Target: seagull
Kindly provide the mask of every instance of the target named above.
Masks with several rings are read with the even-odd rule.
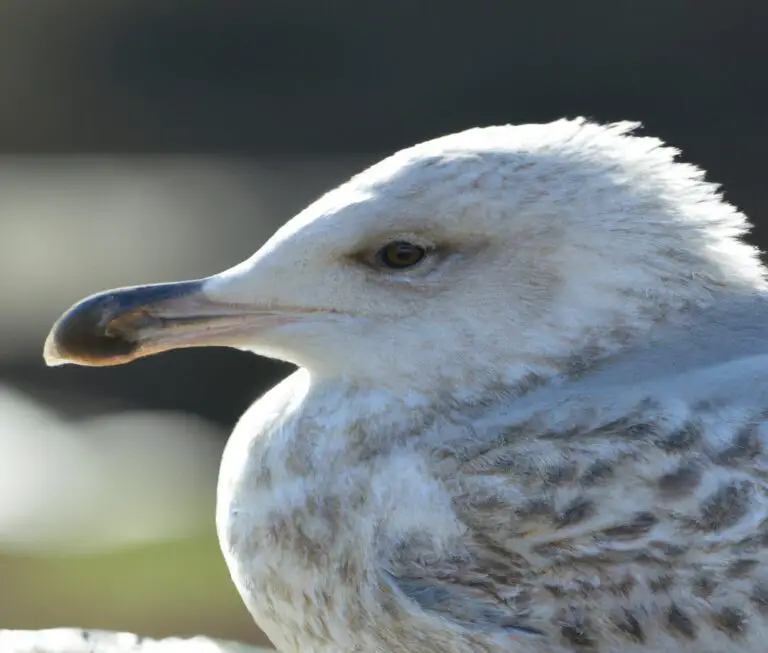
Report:
[[[678,161],[678,151],[638,132],[638,123],[564,119],[545,124],[491,126],[448,135],[396,152],[317,200],[278,230],[250,259],[207,279],[109,290],[78,302],[55,323],[44,347],[48,364],[114,365],[179,347],[228,346],[293,363],[299,369],[251,406],[237,424],[223,454],[217,495],[216,528],[232,580],[258,626],[285,653],[502,653],[763,653],[768,633],[768,309],[765,272],[758,251],[742,239],[750,224],[698,167]]]

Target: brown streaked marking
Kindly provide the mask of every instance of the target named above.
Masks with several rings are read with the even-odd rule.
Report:
[[[623,608],[621,614],[615,615],[612,619],[618,630],[630,640],[641,644],[645,642],[645,634],[639,621],[630,610]]]
[[[337,571],[343,584],[347,585],[351,585],[359,581],[360,571],[356,558],[349,556],[351,557],[345,557],[338,567]]]
[[[669,628],[690,640],[695,639],[696,635],[696,628],[689,616],[676,604],[672,604],[667,613],[667,623]]]
[[[567,595],[567,590],[560,584],[553,582],[548,582],[543,585],[544,589],[548,591],[553,597],[557,598],[561,598]]]
[[[727,576],[731,578],[739,578],[747,576],[759,563],[759,561],[751,558],[746,558],[733,561],[729,565],[726,572]]]
[[[639,439],[651,434],[655,431],[655,426],[647,422],[636,420],[630,417],[623,417],[607,423],[592,430],[590,435],[594,436],[615,435],[620,435]]]
[[[740,521],[746,513],[749,505],[751,484],[743,480],[743,482],[734,482],[723,485],[713,493],[703,502],[699,519],[697,523],[698,528],[706,531],[717,532],[734,525]]]
[[[574,480],[577,474],[578,466],[575,462],[570,462],[559,464],[547,470],[544,477],[544,482],[549,485],[560,485]]]
[[[260,466],[260,468],[256,475],[255,482],[258,487],[265,488],[271,488],[272,484],[272,469],[267,465],[265,464]]]
[[[694,446],[700,440],[701,434],[700,429],[692,423],[688,423],[659,442],[659,446],[663,449],[670,451],[678,451],[688,449]]]
[[[538,543],[531,547],[531,551],[536,554],[545,557],[556,557],[572,550],[573,546],[573,541],[568,538],[565,538],[558,540]]]
[[[756,423],[750,423],[738,431],[734,437],[730,445],[718,454],[715,458],[716,462],[727,465],[746,462],[753,459],[762,453],[762,444],[759,437],[758,426]]]
[[[658,481],[658,486],[661,493],[668,497],[678,497],[691,492],[697,488],[701,480],[701,472],[693,465],[689,463],[684,463],[675,470],[660,477]]]
[[[615,462],[607,460],[597,460],[587,467],[581,478],[581,483],[587,486],[591,486],[599,484],[608,480],[615,475]]]
[[[590,625],[588,617],[579,610],[571,607],[565,614],[561,615],[560,626],[560,632],[563,638],[573,647],[581,651],[594,650],[596,645],[596,641],[590,633]]]
[[[752,588],[750,598],[765,618],[768,614],[768,582],[762,581],[758,581]]]
[[[645,535],[658,523],[658,519],[651,512],[643,511],[635,514],[633,518],[627,523],[605,529],[601,531],[600,535],[607,538],[615,540],[631,540]]]
[[[707,598],[712,595],[717,586],[717,583],[711,574],[701,573],[694,577],[692,584],[692,591],[695,596],[702,598]]]
[[[743,635],[746,629],[748,621],[746,614],[740,610],[732,607],[726,607],[713,614],[713,622],[716,628],[733,638]]]
[[[517,515],[521,518],[538,517],[551,515],[554,511],[554,505],[551,499],[544,497],[533,497],[525,503],[518,507],[516,511]]]
[[[665,542],[657,540],[648,541],[648,546],[655,550],[659,551],[668,558],[679,557],[686,554],[691,548],[691,544],[683,544],[671,542]]]
[[[674,586],[674,577],[669,574],[663,574],[649,581],[649,587],[653,593],[660,593],[667,592],[670,588]]]
[[[628,575],[623,578],[623,579],[612,586],[611,589],[614,593],[623,596],[628,597],[638,582],[632,576]]]
[[[594,503],[585,497],[578,497],[570,503],[558,514],[554,517],[554,524],[558,529],[577,524],[589,518],[595,514],[596,508]]]

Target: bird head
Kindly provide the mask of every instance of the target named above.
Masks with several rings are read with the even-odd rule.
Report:
[[[748,226],[743,215],[726,202],[696,167],[674,161],[677,152],[653,138],[634,136],[634,123],[600,125],[579,119],[536,125],[478,128],[426,142],[393,154],[319,199],[283,226],[251,259],[206,279],[112,290],[95,295],[76,304],[55,323],[44,348],[48,364],[114,365],[178,347],[230,346],[298,364],[316,375],[346,377],[378,384],[418,385],[439,382],[461,385],[510,380],[532,372],[561,373],[572,360],[600,357],[624,347],[659,323],[672,321],[723,293],[753,292],[765,282],[756,251],[739,239]]]

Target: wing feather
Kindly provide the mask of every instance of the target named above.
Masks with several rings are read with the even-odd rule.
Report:
[[[724,608],[715,602],[706,610],[698,600],[706,593],[728,592],[728,609],[746,618],[759,614],[759,599],[768,587],[768,577],[728,577],[728,569],[768,568],[768,487],[765,480],[768,461],[768,357],[757,356],[695,369],[679,376],[611,387],[590,380],[540,392],[473,420],[471,430],[436,443],[426,454],[451,496],[455,515],[465,529],[454,542],[436,542],[428,531],[402,539],[382,567],[388,583],[421,610],[447,618],[466,628],[549,638],[575,650],[589,649],[591,620],[600,615],[600,628],[622,642],[642,642],[650,632],[673,635],[688,622],[698,633],[707,627],[714,635],[728,629],[717,616]]]

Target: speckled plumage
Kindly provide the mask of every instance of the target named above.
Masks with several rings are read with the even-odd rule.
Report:
[[[220,540],[233,580],[258,625],[285,653],[470,653],[762,653],[768,634],[768,422],[768,299],[764,271],[756,251],[740,240],[748,223],[694,167],[674,161],[676,152],[655,139],[632,136],[633,125],[562,120],[546,125],[476,129],[417,145],[382,161],[306,208],[245,263],[196,284],[124,291],[93,297],[66,315],[49,340],[49,359],[106,364],[176,346],[227,344],[296,363],[301,369],[254,404],[237,425],[222,460],[216,516]],[[373,253],[390,241],[420,243],[428,255],[408,270],[382,269]]]
[[[759,651],[768,630],[768,456],[768,366],[768,306],[760,299],[702,312],[706,333],[675,329],[653,347],[655,364],[642,371],[635,358],[649,359],[645,346],[612,361],[608,369],[581,373],[554,387],[540,386],[521,397],[495,386],[467,403],[447,399],[425,407],[383,405],[346,429],[344,446],[329,436],[323,416],[349,412],[360,395],[325,393],[301,411],[280,404],[311,382],[299,372],[248,412],[232,438],[223,466],[220,513],[224,550],[249,606],[281,650],[504,651]],[[670,376],[668,355],[678,357],[679,372]],[[734,354],[711,348],[722,336],[722,347]],[[746,350],[731,347],[734,339]]]

